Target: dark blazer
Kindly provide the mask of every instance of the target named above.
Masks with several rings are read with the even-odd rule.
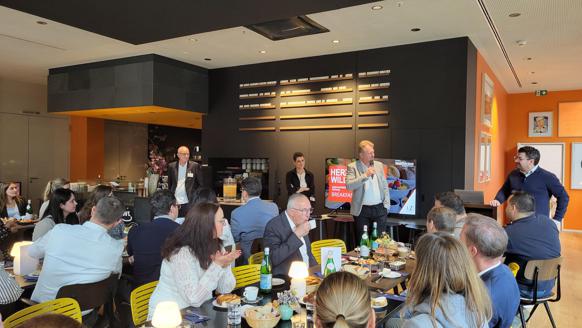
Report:
[[[162,261],[161,254],[161,248],[166,240],[179,226],[179,224],[167,217],[159,217],[148,223],[143,223],[129,231],[127,249],[129,255],[134,257],[133,271],[134,279],[134,287],[153,281],[159,280],[160,270]]]
[[[193,161],[188,161],[186,173],[186,177],[185,186],[187,196],[189,201],[191,201],[193,192],[198,189],[201,184],[201,177],[200,168],[199,164]],[[167,169],[168,179],[168,187],[171,192],[175,192],[177,186],[178,176],[178,161],[169,164]]]
[[[300,187],[300,183],[299,178],[296,172],[296,169],[292,169],[291,171],[287,172],[286,177],[286,184],[288,196],[295,194]],[[312,172],[305,170],[305,180],[309,189],[310,190],[301,193],[308,197],[311,197],[315,195],[314,176]]]
[[[22,216],[26,215],[26,210],[27,204],[26,200],[22,199],[19,203],[19,201],[16,202],[18,207],[19,213]],[[2,217],[3,218],[8,216],[7,209],[5,205],[1,210],[0,208],[0,217]]]
[[[301,253],[299,249],[302,245],[302,242],[293,232],[286,216],[285,211],[269,221],[266,226],[263,238],[264,247],[270,247],[270,257],[273,269],[273,275],[288,275],[292,261],[302,261]],[[311,249],[309,235],[304,237],[309,258],[309,266],[318,265],[312,254]]]

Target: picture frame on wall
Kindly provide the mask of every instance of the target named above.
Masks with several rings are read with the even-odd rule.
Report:
[[[582,143],[573,142],[572,145],[572,152],[571,173],[571,189],[582,189]]]
[[[492,153],[491,149],[492,139],[492,135],[481,131],[480,136],[479,148],[480,148],[478,183],[485,183],[491,180],[491,169]]]
[[[550,111],[546,112],[530,112],[528,118],[528,137],[551,137],[553,129],[553,112]]]
[[[483,73],[482,82],[481,107],[481,123],[486,126],[492,127],[492,116],[494,96],[494,84],[490,77],[485,73]]]

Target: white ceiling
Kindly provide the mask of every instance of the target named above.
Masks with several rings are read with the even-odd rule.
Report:
[[[140,45],[133,45],[4,7],[0,6],[0,77],[45,84],[49,68],[154,53],[208,68],[217,68],[382,47],[465,36],[469,36],[496,74],[507,91],[511,93],[528,92],[538,89],[559,90],[582,89],[582,0],[549,1],[545,0],[482,0],[490,15],[523,87],[519,87],[479,5],[478,0],[388,0],[375,3],[382,6],[383,10],[373,11],[370,4],[310,15],[316,21],[332,32],[274,42],[242,27],[234,28]],[[527,40],[527,45],[520,47],[515,43],[519,40]],[[520,12],[520,17],[510,18],[509,13]],[[38,20],[48,21],[47,25],[36,24]],[[421,28],[420,32],[410,32],[415,27]],[[337,39],[339,44],[331,43]]]

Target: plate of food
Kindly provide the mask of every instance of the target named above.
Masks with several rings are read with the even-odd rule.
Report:
[[[281,319],[280,313],[274,308],[273,304],[270,302],[263,306],[258,306],[247,309],[244,312],[244,317],[250,327],[254,328],[258,328],[275,327]]]
[[[371,303],[372,307],[376,310],[381,310],[385,308],[388,304],[386,297],[382,296],[378,296],[380,297],[375,297],[371,299]]]
[[[233,294],[222,294],[224,295],[220,295],[215,299],[214,299],[212,303],[215,307],[219,308],[226,309],[228,303],[236,302],[240,303],[242,301],[241,300],[240,296]]]
[[[356,275],[360,278],[362,279],[366,279],[370,274],[370,270],[367,268],[361,266],[353,265],[344,265],[343,267],[343,271],[346,271]]]

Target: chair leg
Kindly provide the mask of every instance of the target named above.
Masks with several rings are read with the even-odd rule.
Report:
[[[552,315],[550,309],[548,302],[544,302],[544,305],[547,312],[553,328],[556,328],[556,326]]]
[[[526,321],[530,321],[529,320],[533,315],[539,304],[535,304],[530,313],[528,319],[527,317]]]
[[[526,321],[524,317],[523,306],[521,305],[519,305],[518,310],[519,310],[519,314],[521,323],[521,326],[524,328],[526,327]]]

